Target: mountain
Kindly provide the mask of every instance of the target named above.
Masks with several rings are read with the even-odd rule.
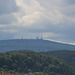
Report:
[[[50,57],[50,56],[35,52],[31,51],[16,51],[14,52],[0,53],[0,72],[13,73],[24,73],[33,72],[34,74],[35,75],[75,75],[75,66],[71,64],[69,64],[62,60],[60,60],[56,58]],[[42,74],[35,74],[36,72],[40,73]]]
[[[75,51],[71,51],[63,50],[60,51],[59,49],[58,51],[54,51],[42,52],[43,54],[50,55],[50,56],[62,59],[70,63],[75,64]]]
[[[40,51],[47,51],[60,50],[75,50],[75,45],[72,45],[60,43],[46,40],[40,39],[14,39],[10,40],[0,40],[0,52],[4,52],[16,50],[32,50],[37,52]]]

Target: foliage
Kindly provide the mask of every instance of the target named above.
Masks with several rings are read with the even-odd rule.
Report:
[[[70,63],[75,64],[75,51],[62,50],[57,50],[59,51],[54,51],[42,52],[43,53],[47,55],[51,55],[50,56],[62,59]]]
[[[31,72],[35,75],[75,75],[75,66],[71,65],[67,63],[62,60],[58,60],[60,59],[50,57],[50,56],[35,52],[31,51],[18,51],[14,52],[2,53],[0,55],[0,72],[16,73],[21,73],[21,75],[24,75],[22,74],[26,75],[30,72]]]

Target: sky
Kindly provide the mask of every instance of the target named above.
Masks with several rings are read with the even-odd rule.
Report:
[[[25,39],[33,39],[37,37],[38,36],[40,38],[41,33],[44,39],[47,39],[63,42],[75,44],[75,0],[0,0],[0,40],[13,39],[20,39],[22,37]]]

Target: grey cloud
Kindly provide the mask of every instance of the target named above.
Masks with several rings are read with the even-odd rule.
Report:
[[[8,37],[3,39],[5,39],[10,38],[8,39],[13,38],[15,37],[16,38],[21,38],[23,36],[25,38],[36,38],[36,36],[40,35],[40,34],[45,32],[46,33],[53,33],[57,35],[60,35],[58,36],[50,37],[50,36],[47,38],[45,39],[51,39],[64,42],[74,42],[75,38],[75,34],[74,36],[75,32],[75,28],[74,30],[75,26],[68,23],[65,24],[65,23],[57,25],[54,26],[54,25],[47,21],[43,22],[41,22],[37,24],[34,24],[37,26],[34,27],[32,26],[28,28],[29,27],[15,27],[17,26],[10,27],[12,26],[8,27],[5,27],[5,29],[14,29],[19,31],[14,33],[15,34],[11,33],[12,34],[2,32],[0,32],[4,34],[2,35],[1,33],[1,37],[7,36]],[[41,25],[43,28],[40,28],[40,24]],[[62,27],[62,25],[63,25],[63,26]],[[44,27],[44,26],[45,26],[46,27]],[[44,38],[44,35],[43,36]],[[9,37],[10,36],[12,37]]]
[[[11,39],[15,38],[14,37],[14,34],[4,32],[0,31],[0,40]]]
[[[61,13],[63,13],[65,15],[75,17],[75,5],[70,5],[72,6],[68,6],[60,8]]]
[[[75,0],[63,0],[66,1],[67,4],[75,4]]]
[[[16,21],[17,21],[15,15],[14,17],[13,12],[17,12],[19,8],[17,6],[15,0],[0,0],[0,24],[11,24]]]
[[[10,13],[18,11],[18,7],[16,5],[15,0],[0,0],[0,12],[1,16],[3,14],[10,14]]]
[[[10,14],[6,14],[4,15],[0,15],[0,24],[10,24],[17,21],[17,20],[14,15]]]
[[[38,0],[42,6],[46,8],[48,12],[56,9],[57,10],[61,12],[63,14],[67,16],[73,16],[71,17],[75,16],[75,0],[48,0],[44,1],[46,0],[40,0],[42,1]]]

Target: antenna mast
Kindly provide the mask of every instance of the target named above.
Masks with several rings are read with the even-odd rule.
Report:
[[[43,37],[41,33],[41,40],[43,40]]]

